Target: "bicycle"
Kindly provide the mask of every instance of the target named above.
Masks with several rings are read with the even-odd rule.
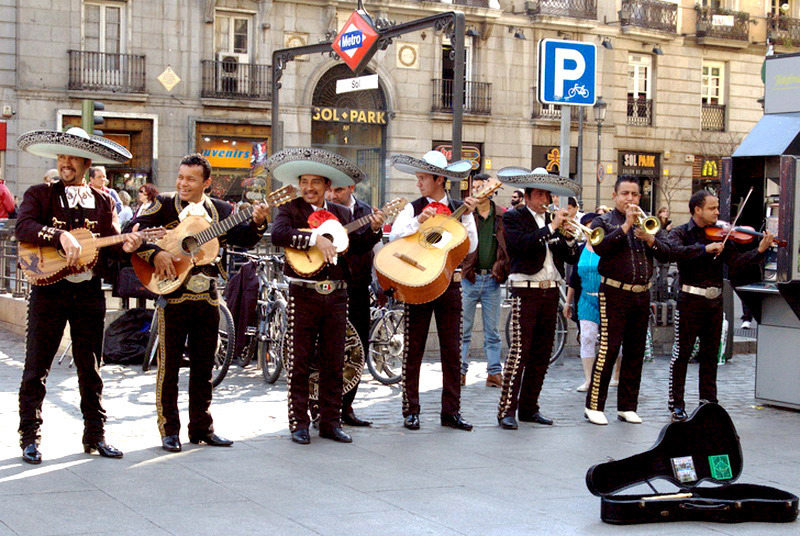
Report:
[[[219,322],[217,347],[215,353],[212,375],[212,386],[216,387],[222,382],[232,362],[235,343],[235,327],[232,315],[226,305],[222,301],[219,305]],[[166,301],[163,297],[159,297],[154,312],[142,367],[143,371],[147,372],[157,361],[159,343],[158,322],[159,311],[166,305]]]
[[[565,346],[568,329],[565,318],[561,312],[566,302],[566,293],[564,285],[558,285],[560,293],[554,338],[554,342],[549,364],[552,365],[558,361],[562,354]],[[507,345],[510,348],[512,344],[511,323],[512,314],[508,314],[505,326],[505,336]],[[511,301],[507,297],[506,302]]]
[[[369,335],[369,351],[366,357],[367,366],[373,378],[386,385],[394,384],[400,381],[401,377],[404,349],[404,338],[405,320],[403,307],[389,297],[385,305],[380,307],[373,291],[372,296],[371,325]]]

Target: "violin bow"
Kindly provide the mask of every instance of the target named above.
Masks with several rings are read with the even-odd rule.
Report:
[[[751,186],[744,200],[741,204],[739,208],[738,212],[730,226],[730,227],[722,242],[722,251],[716,254],[714,258],[715,259],[719,256],[724,249],[726,243],[729,237],[734,230],[737,222],[742,213],[745,206],[750,197],[755,187]]]

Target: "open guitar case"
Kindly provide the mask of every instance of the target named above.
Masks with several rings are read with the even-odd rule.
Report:
[[[601,497],[601,520],[613,524],[632,524],[677,521],[698,521],[732,523],[751,521],[768,522],[792,522],[798,517],[798,496],[769,486],[750,484],[734,484],[742,473],[743,459],[738,435],[729,414],[718,404],[708,403],[700,406],[686,421],[671,423],[662,429],[654,446],[647,451],[627,458],[595,465],[586,472],[586,485],[593,494]],[[650,480],[661,478],[673,482],[680,490],[666,493],[657,493]],[[649,485],[654,494],[624,495],[616,492],[643,483]],[[701,482],[709,482],[720,485],[699,487]]]

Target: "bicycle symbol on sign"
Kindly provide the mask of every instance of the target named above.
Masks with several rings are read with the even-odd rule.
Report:
[[[580,85],[576,83],[573,87],[569,89],[566,96],[563,100],[569,100],[573,98],[577,95],[579,95],[584,98],[587,98],[589,95],[589,91],[584,85]]]

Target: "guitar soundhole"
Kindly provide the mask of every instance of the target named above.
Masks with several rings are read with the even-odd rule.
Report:
[[[195,237],[189,236],[183,239],[181,243],[181,249],[188,255],[193,255],[199,250],[199,245]]]
[[[441,231],[433,230],[425,235],[425,242],[430,245],[434,245],[441,241],[443,237]]]

